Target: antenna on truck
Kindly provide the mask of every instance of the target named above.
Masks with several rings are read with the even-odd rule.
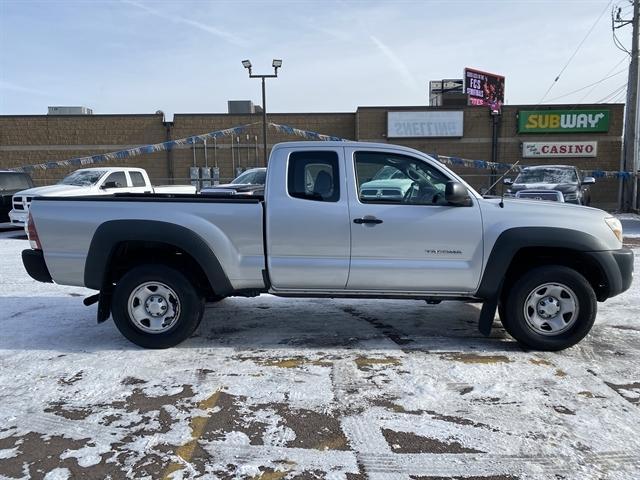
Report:
[[[501,176],[489,187],[488,191],[491,191],[498,183],[502,181],[504,177],[516,167],[520,162],[520,160],[518,160]],[[501,191],[501,199],[499,205],[502,208],[504,208],[504,186]]]

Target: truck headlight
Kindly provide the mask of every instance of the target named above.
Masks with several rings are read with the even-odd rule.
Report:
[[[619,241],[623,243],[623,232],[622,225],[619,219],[611,216],[604,219],[607,224]]]
[[[564,198],[566,201],[577,200],[578,196],[578,193],[576,192],[570,192],[572,193],[568,193],[564,194]]]

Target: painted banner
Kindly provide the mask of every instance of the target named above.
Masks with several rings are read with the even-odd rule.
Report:
[[[463,137],[464,111],[390,111],[387,115],[387,138],[444,137]]]
[[[518,133],[573,133],[608,132],[610,119],[609,110],[599,109],[597,110],[549,110],[519,111],[518,116]]]
[[[581,142],[523,142],[522,158],[544,158],[585,157],[597,157],[597,141],[583,141]]]

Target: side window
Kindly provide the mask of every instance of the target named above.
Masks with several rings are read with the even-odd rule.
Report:
[[[340,199],[340,189],[338,161],[338,156],[336,152],[328,151],[307,151],[303,152],[295,152],[290,155],[288,165],[288,176],[287,183],[289,196],[315,201],[336,202]]]
[[[134,171],[130,171],[129,173],[133,187],[145,187],[146,183],[143,176],[141,172]]]
[[[112,172],[109,176],[108,176],[103,184],[103,186],[111,182],[116,182],[116,186],[108,188],[122,188],[127,187],[127,183],[126,176],[124,171]]]
[[[450,179],[437,169],[418,159],[409,156],[379,152],[370,152],[362,151],[356,152],[354,158],[359,199],[363,203],[393,203],[421,205],[445,205],[445,190],[446,184]]]

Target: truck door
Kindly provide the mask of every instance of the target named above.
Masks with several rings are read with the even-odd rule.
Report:
[[[267,260],[272,287],[277,290],[344,289],[347,282],[350,254],[350,223],[345,179],[344,149],[340,147],[327,148],[315,146],[307,150],[280,148],[270,160],[267,182],[266,213]]]
[[[346,147],[345,152],[350,202],[350,224],[352,235],[351,262],[347,290],[373,290],[411,292],[470,292],[475,290],[480,279],[483,251],[483,234],[481,216],[477,202],[472,198],[470,206],[451,206],[443,199],[446,184],[451,178],[433,162],[403,153],[390,153],[383,149]]]

